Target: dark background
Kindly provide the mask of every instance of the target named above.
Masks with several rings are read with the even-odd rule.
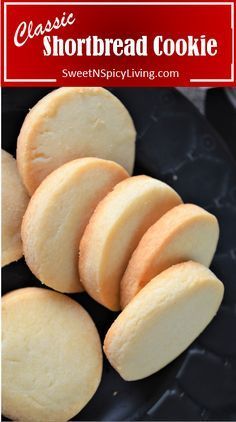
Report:
[[[218,314],[210,325],[182,355],[159,372],[141,381],[127,382],[121,379],[104,358],[104,369],[102,382],[96,394],[90,402],[74,420],[100,420],[105,421],[136,420],[236,420],[236,165],[235,161],[236,145],[236,112],[222,89],[215,89],[208,92],[205,103],[206,118],[202,116],[188,100],[173,88],[152,89],[134,88],[111,89],[126,106],[132,115],[138,133],[135,169],[135,174],[147,174],[169,183],[182,197],[185,202],[192,202],[202,206],[218,217],[221,231],[220,240],[211,268],[225,285],[225,295]],[[8,88],[2,90],[2,145],[4,149],[15,155],[17,136],[24,118],[30,108],[44,95],[51,90],[47,88]],[[2,269],[2,293],[18,288],[39,284],[22,259]],[[84,293],[72,296],[86,308],[94,319],[102,339],[116,315],[95,302]]]

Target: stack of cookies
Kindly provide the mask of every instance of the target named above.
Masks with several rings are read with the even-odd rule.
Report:
[[[224,286],[208,268],[216,250],[219,234],[218,221],[212,214],[193,204],[184,204],[178,194],[169,185],[145,175],[131,177],[134,165],[136,132],[132,119],[123,104],[107,90],[100,88],[61,88],[52,92],[36,104],[26,117],[20,132],[17,145],[17,161],[3,150],[2,155],[2,202],[3,206],[2,239],[2,265],[6,265],[24,256],[27,264],[39,281],[52,289],[28,288],[16,290],[3,297],[3,414],[12,419],[32,422],[67,421],[79,412],[93,396],[101,380],[102,368],[102,355],[100,338],[91,317],[79,304],[64,294],[86,291],[93,299],[112,311],[121,311],[105,336],[104,351],[110,363],[126,381],[143,379],[164,367],[186,349],[208,324],[217,312],[223,297]]]

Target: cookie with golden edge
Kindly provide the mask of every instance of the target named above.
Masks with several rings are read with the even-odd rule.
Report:
[[[91,157],[96,157],[111,160],[120,164],[131,174],[133,169],[135,152],[135,145],[136,131],[130,114],[120,100],[107,90],[99,87],[64,87],[53,91],[41,99],[29,112],[23,124],[18,138],[17,149],[17,158],[19,170],[23,181],[30,195],[32,194],[46,176],[61,165],[76,158]]]
[[[215,315],[222,301],[224,289],[223,285],[209,269],[198,263],[190,261],[172,266],[151,280],[133,299],[119,315],[110,328],[105,338],[104,349],[106,355],[111,364],[125,380],[130,381],[141,379],[150,375],[161,369],[182,353],[206,327]]]
[[[215,252],[219,236],[219,227],[216,217],[198,206],[191,204],[182,204],[169,211],[158,220],[154,225],[149,228],[140,241],[130,260],[121,282],[121,305],[123,309],[129,302],[145,285],[148,281],[161,272],[172,265],[185,261],[192,260],[196,261],[206,266],[209,266]]]
[[[180,197],[171,187],[160,181],[147,176],[142,175],[126,179],[115,186],[115,188],[99,203],[86,228],[80,244],[79,270],[82,284],[87,292],[96,300],[108,308],[115,311],[120,310],[120,282],[129,261],[131,255],[145,231],[168,210],[182,202]]]
[[[22,219],[29,201],[28,195],[21,181],[18,171],[16,161],[8,152],[2,150],[1,153],[2,177],[2,262],[2,267],[21,258],[23,254],[22,244],[20,232]]]
[[[67,296],[47,289],[37,288],[24,288],[10,293],[4,296],[2,302],[2,326],[3,330],[2,351],[2,403],[4,415],[15,421],[36,422],[52,421],[57,422],[68,421],[79,412],[88,402],[96,391],[101,379],[102,369],[102,353],[99,335],[90,315],[76,302]]]
[[[111,161],[94,158],[84,158],[75,160],[65,164],[50,174],[41,184],[32,197],[23,220],[22,231],[23,248],[26,262],[33,273],[41,282],[58,291],[70,293],[82,291],[82,287],[79,280],[78,263],[79,244],[85,228],[95,208],[101,199],[119,182],[128,177],[128,173],[118,164]]]

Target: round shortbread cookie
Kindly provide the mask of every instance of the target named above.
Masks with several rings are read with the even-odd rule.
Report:
[[[170,267],[149,282],[126,307],[114,322],[107,333],[104,344],[104,351],[111,364],[125,380],[129,381],[141,379],[150,375],[164,367],[184,351],[204,329],[216,314],[222,300],[224,289],[223,285],[209,269],[198,263],[189,261]]]
[[[22,219],[29,201],[28,195],[21,181],[17,168],[16,160],[8,153],[2,149],[1,165],[2,163],[2,267],[21,258],[23,255],[22,244],[20,232]]]
[[[219,227],[216,217],[198,206],[190,204],[182,204],[173,208],[164,215],[152,226],[148,230],[144,235],[139,243],[130,260],[121,282],[121,305],[123,309],[135,295],[155,276],[172,265],[185,261],[192,260],[209,267],[215,252],[219,236]]]
[[[67,87],[55,90],[44,97],[30,110],[23,124],[18,138],[17,151],[17,158],[20,174],[29,194],[32,194],[46,176],[61,165],[76,158],[89,157],[98,157],[114,161],[120,164],[131,174],[133,169],[135,152],[135,145],[136,131],[132,120],[126,108],[116,97],[107,90],[98,87]]]
[[[180,197],[171,187],[160,181],[147,176],[142,175],[129,178],[121,182],[99,203],[86,228],[80,244],[80,248],[79,271],[82,283],[88,293],[96,300],[108,308],[115,311],[120,310],[120,283],[132,253],[137,245],[142,236],[149,227],[167,211],[182,202]]]
[[[79,243],[85,228],[97,204],[118,182],[128,177],[128,173],[117,163],[97,158],[84,158],[75,160],[65,164],[50,174],[41,184],[32,197],[23,220],[22,231],[23,248],[26,261],[32,272],[43,283],[59,291],[70,293],[81,291],[82,287],[79,281],[78,262]]]
[[[15,421],[36,422],[42,422],[49,421],[56,422],[68,421],[82,409],[93,396],[101,380],[102,366],[102,354],[100,340],[97,330],[90,316],[78,303],[66,296],[50,290],[39,288],[26,288],[11,292],[2,298],[2,321],[3,329],[2,352],[2,402],[4,415]]]

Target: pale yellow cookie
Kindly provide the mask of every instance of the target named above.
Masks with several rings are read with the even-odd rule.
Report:
[[[43,283],[61,292],[77,292],[83,290],[79,281],[78,264],[79,243],[88,221],[99,201],[119,182],[128,177],[128,173],[117,163],[97,158],[84,158],[72,161],[62,166],[50,174],[41,184],[32,197],[23,220],[22,231],[23,248],[26,261],[34,275]]]
[[[132,256],[121,282],[121,305],[123,309],[129,302],[145,285],[150,280],[159,273],[172,265],[185,261],[192,260],[199,262],[206,266],[209,266],[215,252],[219,236],[219,227],[216,217],[198,206],[190,204],[182,204],[173,208],[164,215],[152,226],[148,230],[142,238]]]
[[[198,263],[189,261],[171,267],[154,278],[141,290],[122,312],[114,322],[107,333],[104,344],[104,351],[111,364],[125,380],[130,381],[141,379],[150,375],[164,367],[184,351],[206,327],[215,315],[222,300],[224,289],[223,285],[209,269]]]
[[[86,228],[80,244],[80,249],[79,270],[82,283],[88,293],[96,300],[108,308],[115,311],[120,309],[120,282],[132,253],[137,245],[142,236],[149,227],[167,211],[182,202],[180,197],[171,187],[160,181],[147,176],[142,175],[129,178],[121,182],[99,203]]]
[[[23,216],[29,201],[28,195],[22,183],[17,169],[16,160],[6,151],[2,150],[1,154],[2,172],[2,258],[1,265],[4,266],[23,257],[22,243],[20,234],[20,230]]]
[[[26,288],[11,292],[2,298],[2,326],[3,330],[2,351],[2,408],[4,415],[15,421],[34,422],[57,422],[68,421],[80,411],[93,396],[101,380],[102,366],[102,354],[99,336],[95,326],[90,316],[78,303],[66,296],[50,290],[38,288]]]
[[[65,87],[53,91],[41,99],[29,112],[23,124],[18,138],[17,151],[17,158],[20,174],[28,191],[31,195],[46,176],[61,165],[76,158],[89,157],[98,157],[114,161],[120,164],[131,174],[133,169],[135,150],[135,143],[136,133],[133,122],[126,108],[116,97],[107,90],[99,87]]]

